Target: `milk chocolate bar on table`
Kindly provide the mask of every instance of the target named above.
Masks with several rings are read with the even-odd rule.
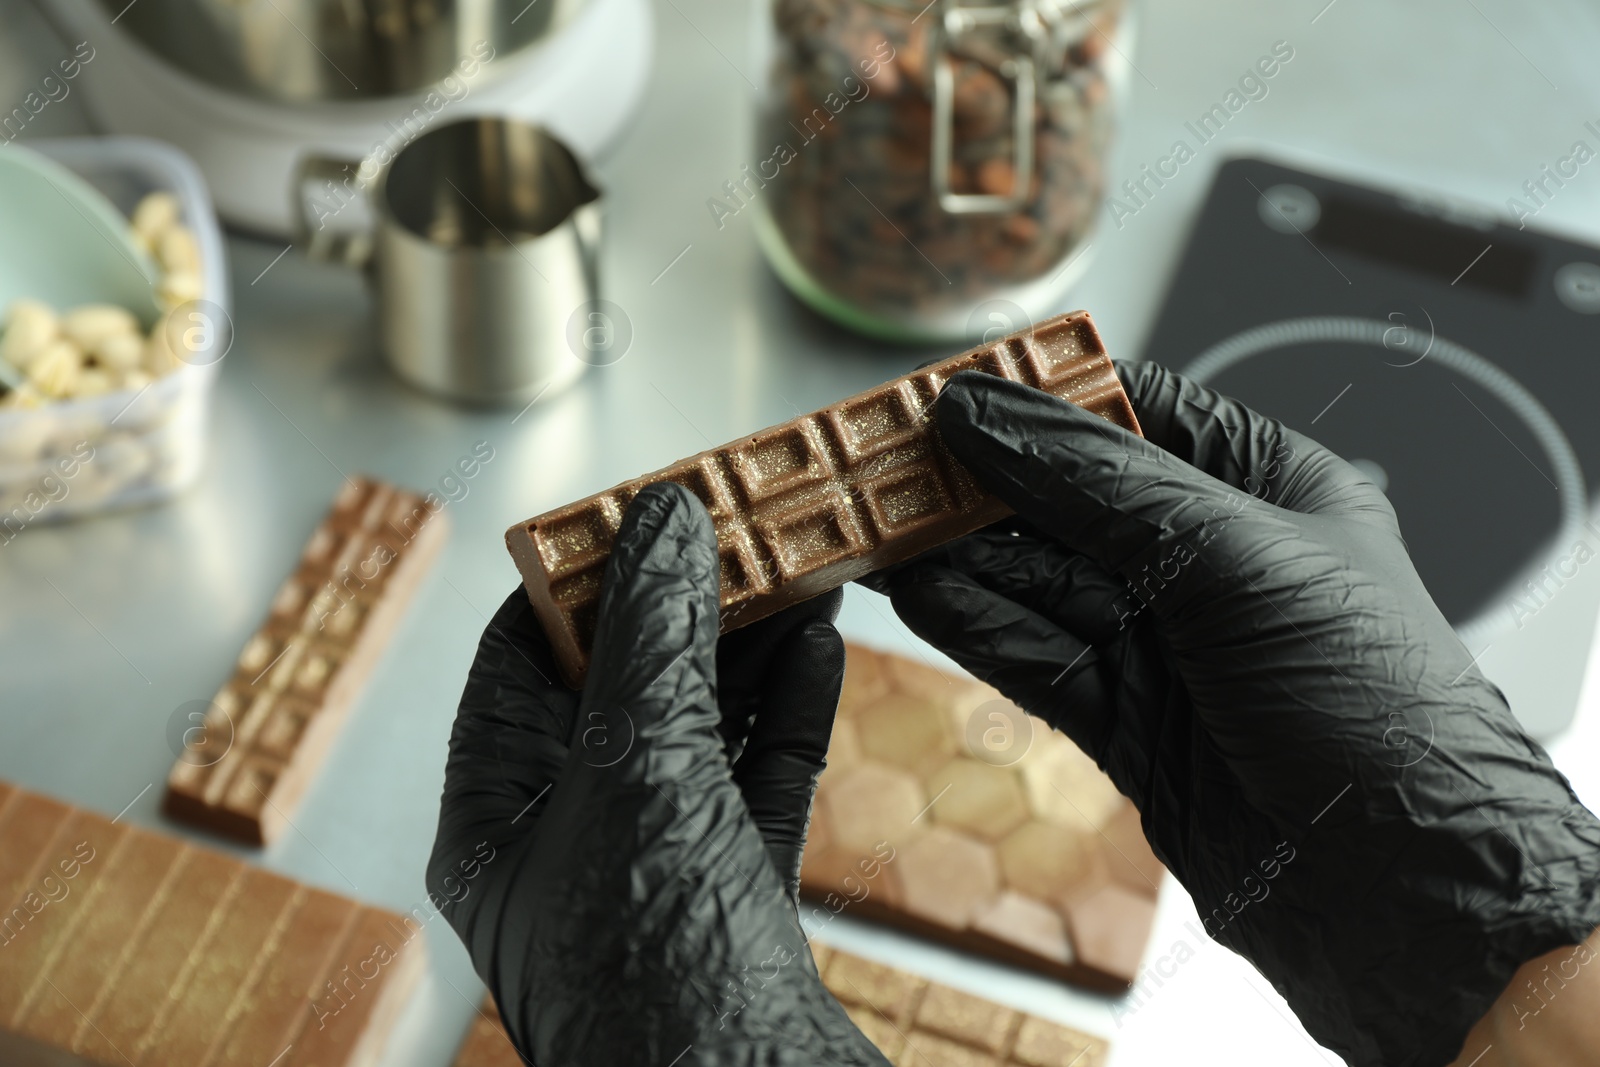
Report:
[[[909,973],[812,941],[811,949],[823,981],[858,1026],[892,1063],[921,1067],[1104,1067],[1110,1046],[1104,1040]],[[487,999],[460,1050],[453,1067],[522,1067],[523,1063],[506,1035],[491,998]]]
[[[671,481],[684,486],[704,503],[716,528],[720,558],[722,630],[736,628],[985,526],[1011,513],[1001,501],[984,491],[936,438],[930,407],[947,381],[961,370],[981,371],[1039,388],[1138,433],[1138,422],[1087,312],[1074,312],[966,352],[790,422],[697,455],[668,468],[513,526],[505,539],[567,683],[580,686],[587,670],[604,567],[627,504],[647,484]]]
[[[420,583],[447,537],[444,513],[417,495],[370,478],[347,479],[327,516],[313,533],[293,572],[274,597],[267,620],[245,646],[232,673],[191,735],[168,777],[163,810],[169,817],[254,845],[270,843],[288,823]]]
[[[423,968],[425,945],[420,922],[305,886],[234,859],[0,783],[0,1064],[25,1067],[370,1067],[380,1054]]]
[[[1162,870],[1143,835],[1137,810],[1068,738],[1026,714],[987,685],[902,657],[849,643],[843,692],[815,802],[802,867],[803,914],[825,924],[835,913],[876,921],[1098,991],[1121,993],[1135,980],[1153,925]]]

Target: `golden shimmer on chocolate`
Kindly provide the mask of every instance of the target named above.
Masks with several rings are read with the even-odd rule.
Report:
[[[287,825],[447,534],[444,514],[417,495],[369,478],[347,479],[327,516],[313,533],[294,570],[275,595],[266,621],[247,643],[229,679],[185,738],[186,746],[169,775],[162,811],[169,817],[255,845],[270,843]]]
[[[783,425],[773,427],[509,528],[506,541],[567,684],[581,686],[588,666],[604,567],[627,504],[647,485],[666,481],[683,485],[705,505],[716,529],[720,558],[722,630],[731,630],[980,528],[1011,513],[1005,505],[984,491],[938,440],[931,416],[932,405],[949,378],[964,369],[984,372],[1039,388],[1138,434],[1139,425],[1088,313],[1076,311],[948,359]]]
[[[1146,844],[1136,809],[1068,738],[1025,714],[988,686],[901,657],[849,644],[843,693],[816,799],[802,869],[802,891],[819,919],[832,911],[879,921],[1096,990],[1119,993],[1133,983],[1151,928],[1163,869]]]
[[[65,1067],[369,1067],[377,1059],[424,965],[425,945],[417,919],[363,906],[228,858],[0,783],[0,1064]]]
[[[811,949],[823,981],[858,1026],[892,1063],[912,1067],[1104,1067],[1110,1049],[1107,1041],[924,978],[812,941]],[[458,1053],[453,1067],[523,1067],[523,1063],[508,1039],[491,997],[486,999]]]

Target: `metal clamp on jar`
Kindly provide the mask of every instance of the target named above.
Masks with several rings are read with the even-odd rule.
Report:
[[[938,0],[930,7],[908,0],[774,0],[771,23],[775,38],[760,118],[757,225],[764,251],[777,272],[802,299],[827,316],[865,333],[897,339],[942,339],[975,333],[970,322],[978,306],[1001,298],[1038,315],[1079,275],[1088,257],[1078,256],[1102,201],[1103,165],[1113,112],[1110,38],[1121,22],[1122,0],[999,0],[987,3]]]

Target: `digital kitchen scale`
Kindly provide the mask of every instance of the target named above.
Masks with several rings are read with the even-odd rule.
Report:
[[[1425,197],[1382,191],[1250,157],[1221,166],[1143,356],[1203,382],[1306,434],[1364,470],[1393,502],[1413,561],[1435,600],[1531,734],[1546,739],[1565,727],[1575,710],[1600,604],[1600,523],[1590,508],[1600,464],[1600,249],[1508,225],[1493,214]]]

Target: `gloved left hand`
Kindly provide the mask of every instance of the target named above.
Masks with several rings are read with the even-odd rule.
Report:
[[[1116,366],[1146,436],[1141,439],[1059,398],[984,374],[961,373],[946,386],[933,411],[944,443],[980,482],[1019,514],[872,579],[909,627],[1021,706],[1069,735],[1138,807],[1153,851],[1194,898],[1207,934],[1248,958],[1285,998],[1314,1038],[1357,1067],[1422,1067],[1456,1060],[1468,1034],[1526,961],[1584,941],[1600,922],[1600,824],[1517,720],[1433,602],[1410,562],[1394,510],[1377,488],[1337,456],[1278,422],[1152,363]],[[1544,1063],[1600,1064],[1596,1056]]]
[[[815,782],[823,764],[843,674],[843,644],[832,624],[841,596],[820,597],[718,640],[719,561],[709,515],[681,486],[647,487],[628,508],[606,570],[590,673],[582,693],[561,685],[547,644],[520,587],[506,600],[483,635],[454,726],[428,887],[497,1001],[509,1035],[526,1060],[537,1065],[887,1065],[819,981],[795,908],[799,868]]]

